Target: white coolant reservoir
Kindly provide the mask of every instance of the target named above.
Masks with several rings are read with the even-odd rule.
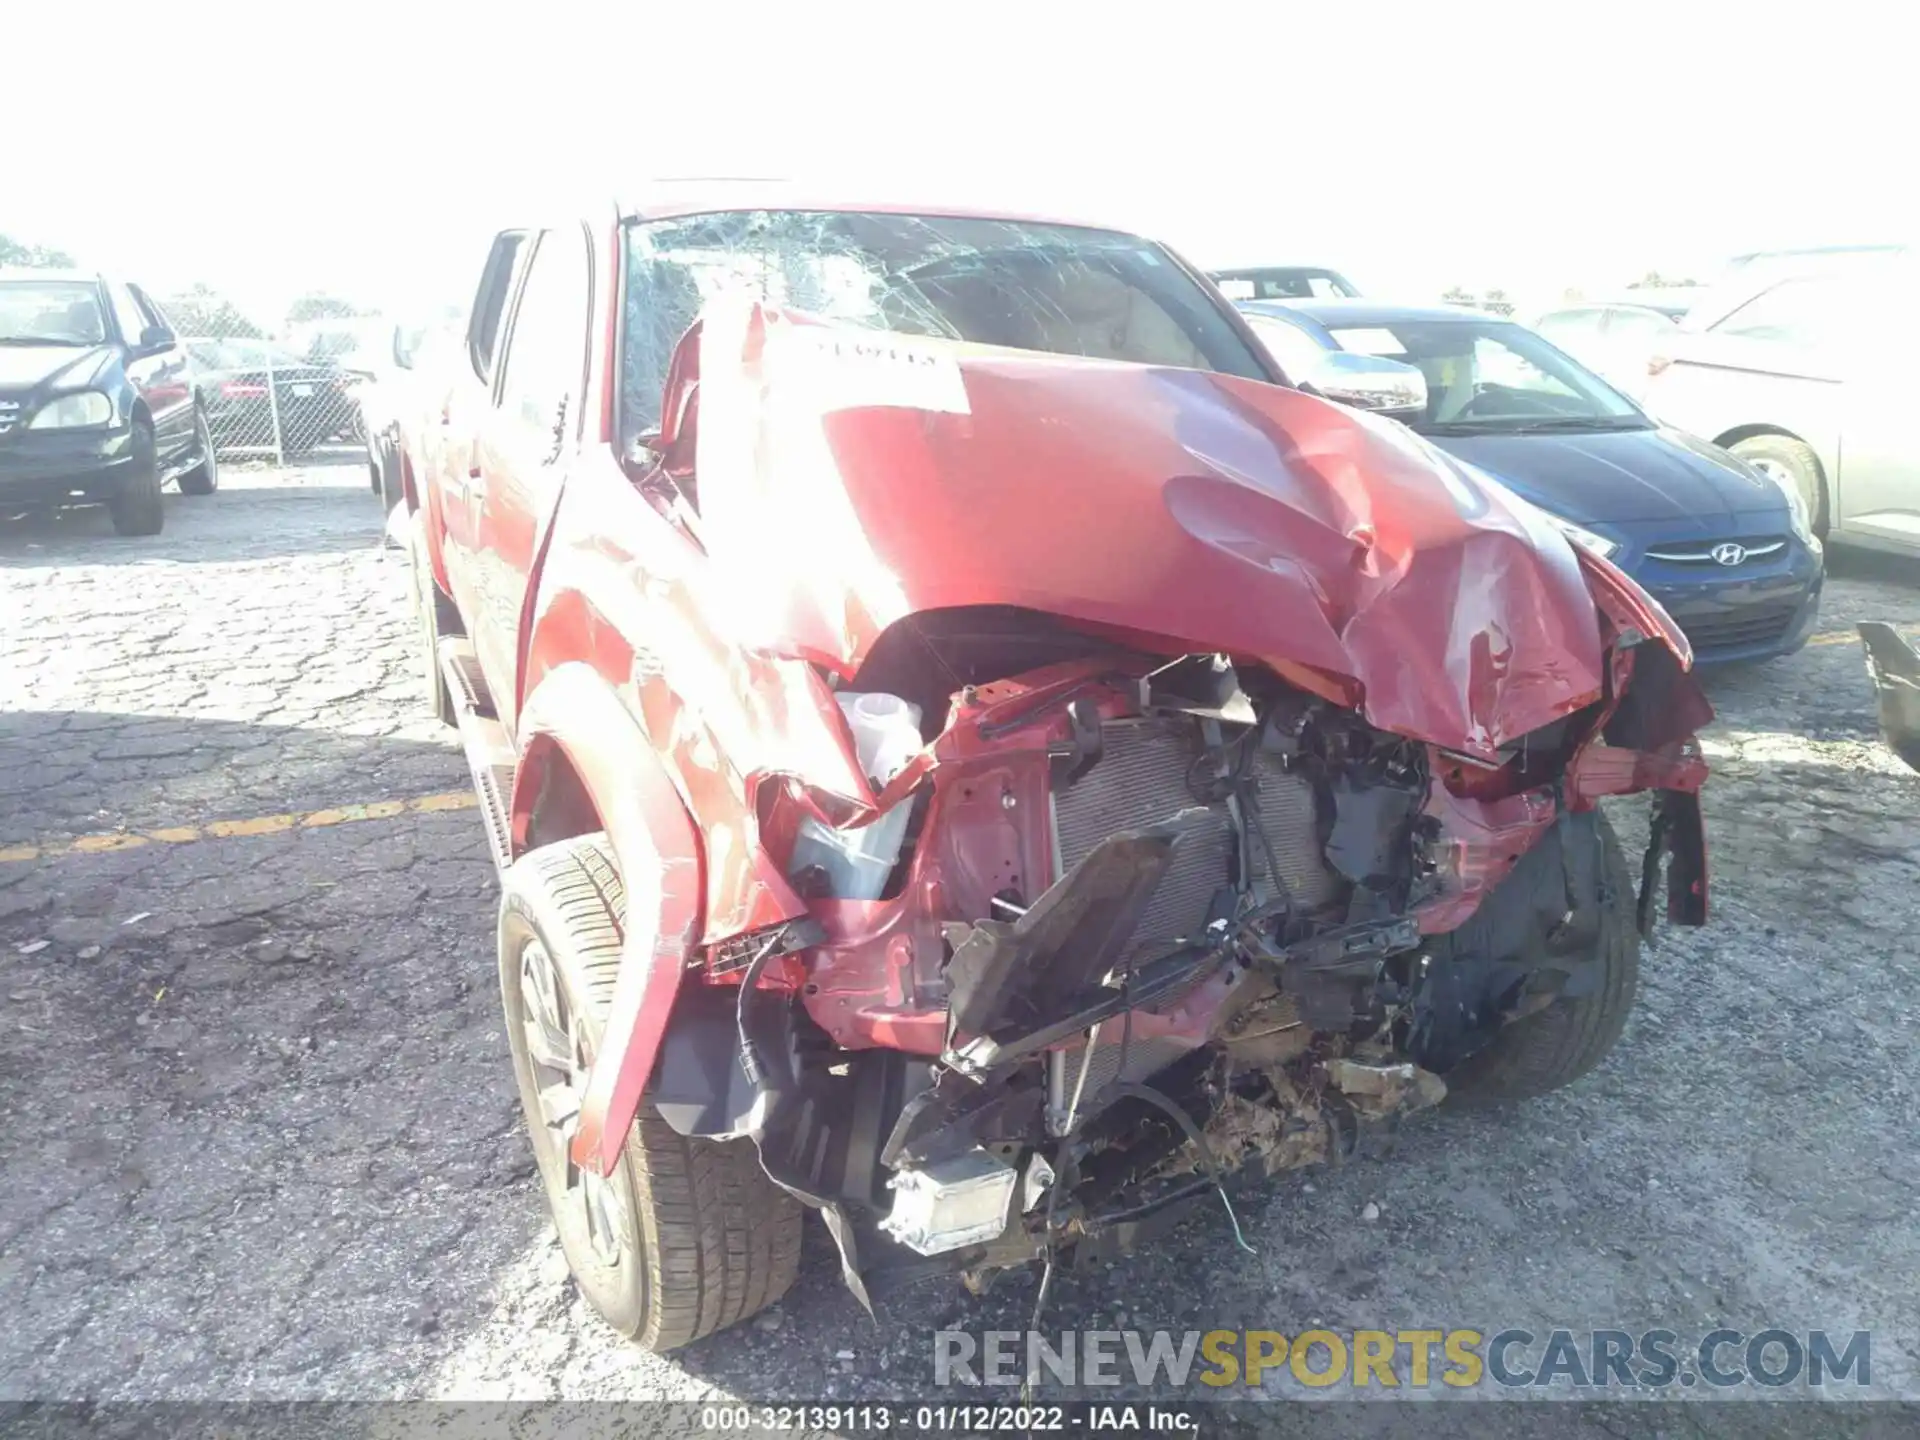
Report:
[[[829,878],[829,893],[838,899],[877,900],[899,856],[911,810],[911,800],[898,804],[866,827],[837,831],[810,819],[801,824],[788,871],[794,877],[811,867],[821,868]],[[920,708],[899,697],[877,692],[848,693],[836,696],[852,733],[857,761],[876,793],[895,777],[921,749]]]
[[[899,697],[882,693],[843,693],[836,697],[852,729],[858,762],[876,790],[890,782],[921,749],[920,708]]]

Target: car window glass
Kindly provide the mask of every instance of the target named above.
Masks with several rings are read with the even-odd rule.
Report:
[[[1543,420],[1636,420],[1638,413],[1629,401],[1535,333],[1521,325],[1491,320],[1485,322],[1412,320],[1365,327],[1332,328],[1333,339],[1344,349],[1416,365],[1427,379],[1428,407],[1416,425],[1470,423],[1490,429],[1515,428]]]
[[[1271,378],[1263,360],[1222,312],[1217,297],[1155,245],[1127,234],[1036,222],[849,212],[736,211],[632,224],[627,231],[625,316],[622,333],[622,438],[629,440],[657,424],[666,370],[676,345],[708,301],[722,294],[744,295],[847,325],[1034,351],[1219,371],[1255,379]]]
[[[1608,338],[1635,341],[1652,340],[1673,330],[1675,324],[1659,313],[1643,310],[1621,308],[1611,311],[1607,328]]]
[[[1844,319],[1840,304],[1844,291],[1844,283],[1830,276],[1806,276],[1782,281],[1736,309],[1712,327],[1715,333],[1732,337],[1804,345],[1834,338]]]
[[[1563,339],[1589,339],[1600,333],[1607,313],[1596,307],[1553,312],[1540,318],[1535,327],[1543,335],[1558,342]]]
[[[1312,295],[1317,298],[1340,298],[1348,293],[1332,275],[1317,274],[1309,277],[1309,285]]]
[[[1251,327],[1287,377],[1297,383],[1309,376],[1320,355],[1325,354],[1325,347],[1311,335],[1291,322],[1270,316],[1251,314],[1246,316]]]
[[[165,315],[149,295],[137,285],[129,284],[127,288],[133,298],[138,309],[147,323],[161,326],[168,329],[172,328]]]
[[[0,283],[0,341],[68,345],[93,345],[102,342],[107,332],[96,284],[82,281],[8,280]]]
[[[543,454],[557,451],[560,443],[559,426],[577,418],[584,366],[589,294],[588,262],[583,237],[565,230],[545,233],[537,244],[513,321],[505,357],[499,404],[501,412],[535,437]]]
[[[1316,293],[1313,283],[1315,277],[1306,272],[1273,272],[1257,277],[1255,283],[1255,298],[1264,299],[1310,298]]]
[[[492,380],[499,338],[507,316],[507,301],[512,292],[526,246],[526,232],[506,232],[497,237],[476,297],[468,340],[475,373],[483,380]]]
[[[287,347],[248,339],[194,343],[188,347],[198,363],[226,370],[313,369],[303,356]],[[198,362],[198,357],[204,347],[208,356],[205,362]]]
[[[130,346],[138,345],[148,322],[131,293],[124,285],[116,283],[108,285],[109,299],[124,343]]]
[[[1497,340],[1484,337],[1475,340],[1471,356],[1471,365],[1474,382],[1482,388],[1498,386],[1517,391],[1561,398],[1577,398],[1577,392],[1562,380],[1548,373],[1530,359]]]

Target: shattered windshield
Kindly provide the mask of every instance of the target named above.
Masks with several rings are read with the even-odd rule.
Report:
[[[1121,233],[1034,222],[845,212],[739,211],[630,224],[623,352],[624,436],[628,441],[657,424],[666,372],[674,347],[708,300],[734,291],[842,324],[1028,350],[1209,370],[1265,381],[1269,373],[1207,293],[1158,245]]]

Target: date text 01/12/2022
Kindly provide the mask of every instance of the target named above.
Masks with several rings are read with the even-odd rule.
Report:
[[[1021,1433],[1078,1431],[1092,1433],[1129,1431],[1190,1435],[1199,1429],[1197,1417],[1188,1409],[1145,1403],[1093,1403],[1018,1405],[951,1403],[923,1404],[889,1404],[884,1402],[841,1405],[824,1404],[728,1405],[702,1407],[698,1428],[711,1432],[753,1435],[781,1431],[811,1432],[826,1430],[844,1434],[889,1432],[968,1435],[989,1432]]]

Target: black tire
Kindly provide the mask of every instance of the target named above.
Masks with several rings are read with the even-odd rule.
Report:
[[[1603,887],[1599,933],[1594,947],[1600,961],[1599,983],[1588,995],[1560,999],[1502,1028],[1492,1041],[1445,1076],[1450,1098],[1469,1104],[1534,1098],[1569,1085],[1595,1068],[1619,1040],[1637,993],[1640,938],[1636,922],[1634,881],[1618,839],[1604,816],[1593,817],[1602,847]],[[1558,885],[1564,898],[1562,871],[1556,855],[1552,864],[1533,867],[1530,873],[1517,866],[1507,883]],[[1470,942],[1477,917],[1455,934]],[[1484,903],[1497,903],[1498,891]]]
[[[414,614],[422,669],[423,695],[429,713],[446,725],[456,725],[457,719],[453,699],[441,663],[442,605],[432,573],[426,546],[422,517],[416,516],[409,530],[409,555],[410,599]]]
[[[125,486],[108,504],[114,530],[122,536],[148,536],[160,533],[165,522],[159,466],[154,434],[150,421],[134,420],[132,430],[131,446],[132,456]]]
[[[1829,526],[1828,500],[1823,470],[1813,449],[1802,441],[1781,434],[1764,434],[1737,441],[1729,448],[1733,454],[1764,469],[1776,467],[1792,479],[1799,491],[1816,536],[1825,537]]]
[[[569,1034],[580,1021],[582,1054],[597,1049],[621,960],[625,905],[623,886],[603,833],[541,846],[512,865],[504,876],[499,927],[499,965],[508,1032],[532,1146],[563,1248],[582,1294],[614,1329],[651,1351],[671,1350],[738,1323],[778,1300],[793,1283],[799,1264],[803,1207],[767,1177],[750,1139],[724,1142],[680,1136],[652,1108],[643,1104],[610,1182],[621,1197],[621,1247],[612,1261],[596,1248],[582,1201],[568,1187],[586,1183],[566,1157],[567,1130],[558,1134],[542,1106],[539,1085],[555,1071],[534,1068],[522,971],[530,941],[542,946],[566,1008]]]
[[[183,495],[202,496],[214,493],[218,485],[218,465],[215,446],[204,415],[196,405],[195,418],[196,442],[202,457],[199,464],[179,476],[178,487]]]

